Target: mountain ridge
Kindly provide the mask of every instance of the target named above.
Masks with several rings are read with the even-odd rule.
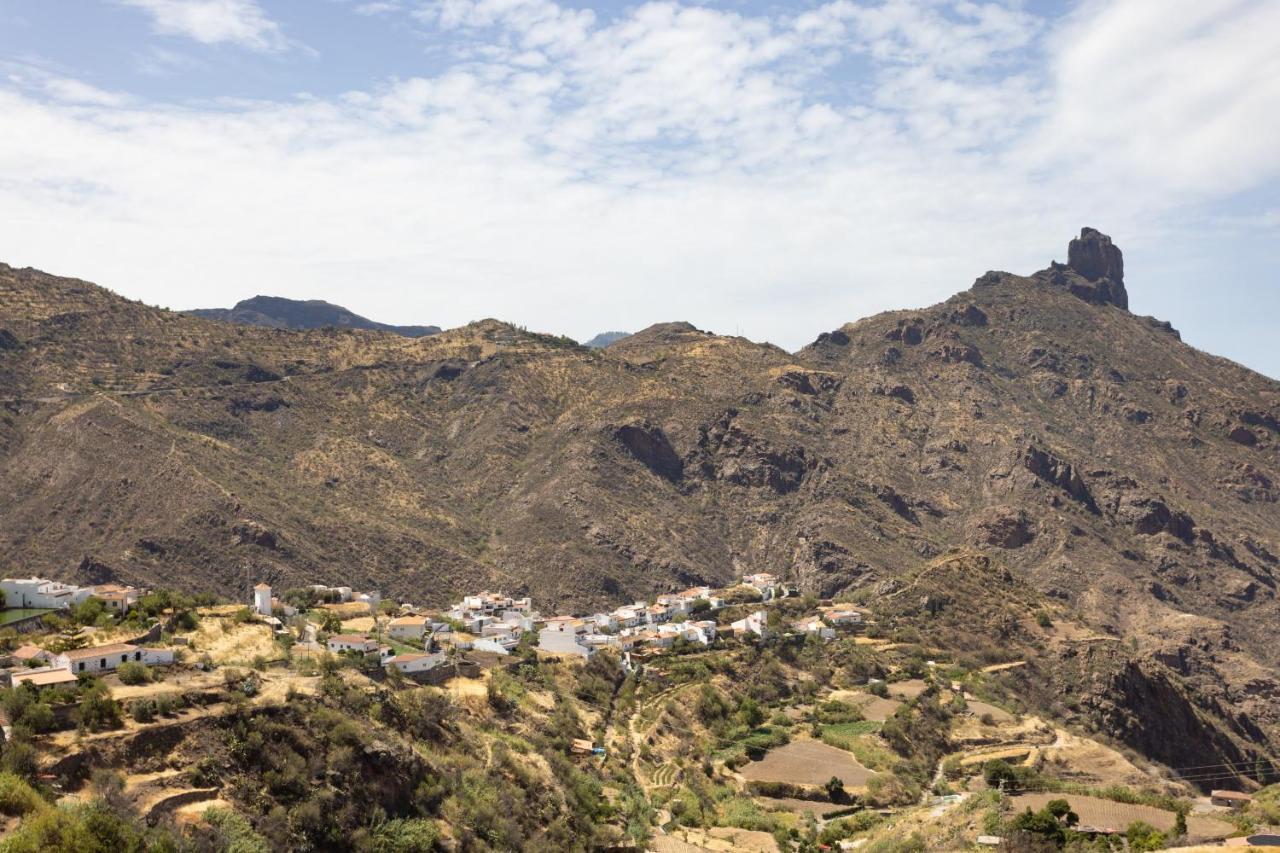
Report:
[[[0,423],[0,491],[9,507],[0,530],[0,562],[71,580],[91,576],[227,591],[250,573],[280,586],[325,581],[377,588],[429,604],[484,585],[534,593],[556,609],[614,603],[700,583],[722,584],[747,571],[774,571],[815,595],[889,593],[918,567],[957,548],[976,550],[1106,637],[1133,639],[1135,661],[1174,685],[1230,742],[1280,743],[1280,651],[1272,640],[1280,559],[1280,383],[1184,344],[1167,324],[1129,313],[1120,250],[1084,232],[1074,260],[1025,276],[993,271],[937,306],[875,315],[827,332],[796,353],[675,323],[658,324],[598,351],[491,320],[417,339],[327,329],[295,331],[228,326],[153,309],[33,271],[0,271],[0,328],[7,332],[1,397],[11,400]],[[970,608],[938,591],[927,606]],[[1158,720],[1132,737],[1157,743]]]
[[[183,313],[205,319],[239,324],[298,330],[331,327],[390,332],[408,337],[421,337],[440,333],[440,327],[432,325],[418,325],[402,326],[386,324],[367,319],[343,307],[321,300],[303,300],[259,295],[239,302],[230,309],[190,309]]]

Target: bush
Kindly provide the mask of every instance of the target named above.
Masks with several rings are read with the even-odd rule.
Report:
[[[46,805],[45,801],[39,795],[25,780],[11,772],[1,772],[0,777],[0,813],[11,816],[23,816]]]
[[[95,691],[85,696],[78,709],[79,722],[82,726],[91,731],[118,728],[122,722],[120,705],[103,691]]]
[[[147,723],[153,721],[157,712],[157,703],[151,699],[136,699],[129,704],[129,714],[136,721],[140,723]]]
[[[26,726],[36,733],[44,733],[52,731],[55,727],[56,722],[53,710],[49,705],[43,702],[37,702],[27,707],[18,722]]]
[[[429,853],[435,849],[439,838],[439,831],[435,822],[428,819],[396,819],[387,822],[369,831],[367,836],[355,838],[354,848],[362,853]]]
[[[150,682],[153,675],[147,666],[139,662],[130,661],[120,665],[117,670],[117,675],[122,683],[128,685],[138,685]]]

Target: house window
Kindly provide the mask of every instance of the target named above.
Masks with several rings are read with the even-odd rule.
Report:
[[[84,671],[85,669],[85,662],[81,661],[83,662],[79,662],[78,667],[79,671]]]
[[[108,659],[104,658],[100,660],[100,668],[104,668],[104,670],[107,666],[107,660]]]
[[[121,662],[127,662],[128,658],[127,652],[126,654],[121,654]]]
[[[142,656],[140,651],[136,651],[138,652],[135,652],[135,661],[140,661]]]

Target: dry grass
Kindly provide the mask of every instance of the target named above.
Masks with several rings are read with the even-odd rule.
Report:
[[[769,751],[762,760],[748,764],[741,769],[742,776],[749,781],[778,782],[796,785],[824,786],[833,776],[839,778],[847,789],[862,788],[874,773],[856,760],[850,753],[818,741],[805,740],[792,742],[782,747]]]
[[[890,696],[906,700],[915,699],[924,692],[928,685],[921,679],[912,679],[904,681],[892,683],[887,685]]]
[[[1008,802],[1011,809],[1018,813],[1029,807],[1034,811],[1043,808],[1050,800],[1065,799],[1070,803],[1072,809],[1079,817],[1079,826],[1122,832],[1134,821],[1143,821],[1163,832],[1172,831],[1177,818],[1174,812],[1149,806],[1116,802],[1093,797],[1056,793],[1033,793],[1011,797]],[[1188,833],[1191,837],[1206,840],[1226,837],[1236,829],[1232,825],[1212,818],[1190,815],[1187,820]]]
[[[194,647],[192,654],[198,657],[208,653],[215,665],[232,665],[249,666],[258,655],[269,660],[279,656],[279,651],[274,641],[271,630],[267,625],[255,623],[236,623],[229,620],[215,619],[203,619],[196,630],[188,635]]]
[[[370,606],[365,602],[345,602],[347,603],[329,604],[320,605],[319,609],[334,612],[342,619],[347,620],[370,616],[371,612]]]
[[[476,678],[456,677],[445,682],[442,686],[453,698],[462,699],[470,697],[487,697],[488,691],[488,681],[484,678]]]

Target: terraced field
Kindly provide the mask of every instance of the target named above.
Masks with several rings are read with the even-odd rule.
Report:
[[[651,776],[651,782],[654,787],[663,787],[675,785],[679,780],[681,773],[680,767],[673,763],[667,763],[655,769]]]
[[[1102,831],[1122,832],[1134,821],[1143,821],[1163,832],[1171,832],[1176,821],[1174,812],[1145,805],[1121,803],[1088,796],[1056,793],[1031,793],[1012,797],[1009,801],[1010,808],[1017,812],[1030,807],[1033,811],[1043,808],[1051,799],[1066,799],[1078,816],[1080,827],[1092,827]],[[1187,817],[1188,835],[1194,839],[1207,840],[1225,838],[1235,830],[1233,825],[1213,818],[1191,815]]]
[[[743,766],[741,773],[748,781],[778,782],[796,785],[823,786],[833,777],[839,778],[847,789],[863,788],[874,773],[860,763],[848,752],[817,741],[806,740],[792,742],[782,747],[769,751],[762,760]]]

